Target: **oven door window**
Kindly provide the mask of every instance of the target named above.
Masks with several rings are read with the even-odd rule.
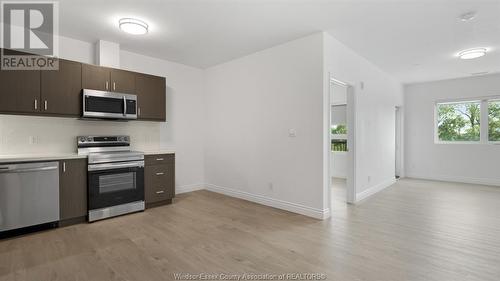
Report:
[[[129,172],[127,173],[114,174],[106,175],[101,175],[99,178],[99,193],[101,194],[106,193],[135,190],[136,188],[136,172]]]
[[[124,168],[99,171],[89,171],[88,178],[89,190],[89,209],[98,209],[113,206],[144,200],[144,167],[135,167],[133,168]]]

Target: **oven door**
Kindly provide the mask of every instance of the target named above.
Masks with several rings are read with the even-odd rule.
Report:
[[[85,89],[83,91],[83,117],[92,118],[126,119],[137,119],[137,95],[131,95],[93,90]]]
[[[88,165],[88,198],[89,210],[93,210],[140,201],[144,201],[144,161],[133,161],[135,162],[112,163]]]

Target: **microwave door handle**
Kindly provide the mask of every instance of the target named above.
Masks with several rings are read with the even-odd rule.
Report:
[[[126,116],[127,114],[127,101],[125,95],[123,98],[124,108],[124,110],[123,115]]]

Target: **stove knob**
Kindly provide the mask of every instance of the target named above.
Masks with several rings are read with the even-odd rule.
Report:
[[[92,137],[88,137],[87,136],[86,141],[91,142],[93,141]]]
[[[123,142],[124,141],[124,137],[123,136],[119,136],[121,137],[118,137],[118,141]]]
[[[84,137],[80,137],[79,140],[81,142],[85,142],[86,140],[86,138]]]
[[[127,136],[125,136],[124,139],[124,141],[128,142],[129,141],[129,137]]]

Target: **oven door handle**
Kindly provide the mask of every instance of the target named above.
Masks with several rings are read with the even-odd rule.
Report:
[[[113,163],[97,164],[93,164],[88,166],[88,171],[95,171],[108,170],[124,168],[131,168],[135,167],[140,168],[144,167],[144,161],[133,161],[135,162],[119,163]]]

